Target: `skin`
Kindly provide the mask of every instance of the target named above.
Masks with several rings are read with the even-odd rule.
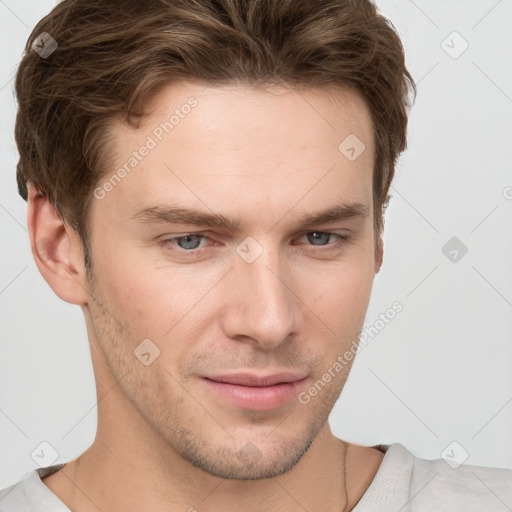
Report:
[[[98,395],[98,427],[92,447],[43,482],[74,512],[99,511],[295,511],[299,508],[330,511],[350,510],[367,490],[384,456],[374,448],[349,444],[347,459],[347,504],[343,487],[343,442],[331,433],[327,418],[345,383],[352,361],[305,405],[295,398],[281,406],[264,412],[237,406],[207,388],[202,376],[243,371],[262,375],[286,370],[307,374],[300,391],[309,390],[361,333],[375,275],[382,264],[382,239],[373,230],[372,177],[374,146],[370,113],[356,93],[341,89],[296,90],[283,86],[251,88],[243,85],[208,86],[188,81],[162,87],[147,104],[148,115],[136,130],[115,119],[112,124],[114,165],[107,178],[145,143],[150,132],[193,96],[198,105],[118,184],[101,199],[93,200],[90,217],[93,270],[91,282],[87,279],[81,246],[75,232],[58,217],[50,203],[30,188],[28,206],[28,224],[35,260],[44,278],[61,299],[81,306],[86,320]],[[194,208],[242,221],[239,231],[201,226],[139,222],[129,219],[137,209],[158,204]],[[357,202],[368,207],[368,216],[303,227],[297,218],[345,202]],[[349,161],[337,148],[348,134],[356,134],[367,148],[355,161]],[[133,354],[143,339],[150,339],[161,353],[148,367]],[[256,240],[263,252],[250,264],[235,250],[249,236]],[[313,239],[312,232],[345,234],[351,237],[345,245],[335,246],[336,236]],[[193,233],[207,236],[187,242],[159,244],[161,240]]]

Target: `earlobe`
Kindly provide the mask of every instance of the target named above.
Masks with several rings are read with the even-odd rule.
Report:
[[[27,207],[27,223],[31,247],[35,262],[44,279],[61,299],[69,303],[80,305],[87,304],[87,295],[83,251],[79,240],[74,230],[62,221],[50,200],[42,195],[31,185],[28,190]]]

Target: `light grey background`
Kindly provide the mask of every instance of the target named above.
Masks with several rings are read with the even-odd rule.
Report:
[[[512,2],[508,0],[381,0],[377,4],[396,26],[405,44],[408,66],[418,84],[418,96],[410,118],[409,147],[399,164],[386,219],[384,266],[376,279],[365,325],[379,331],[360,352],[345,389],[332,414],[330,424],[336,436],[364,445],[399,442],[423,458],[440,458],[447,451],[471,464],[512,468],[512,58]],[[0,0],[0,63],[1,147],[0,232],[2,243],[0,275],[0,488],[16,481],[37,466],[30,453],[44,441],[49,442],[60,455],[54,463],[71,460],[93,443],[96,425],[95,390],[84,321],[80,308],[60,301],[40,275],[31,255],[26,227],[26,204],[17,193],[15,175],[17,156],[13,136],[15,109],[11,81],[31,28],[56,3],[44,0]],[[468,248],[468,253],[454,263],[441,250],[453,236]],[[404,310],[382,328],[376,321],[397,300]]]

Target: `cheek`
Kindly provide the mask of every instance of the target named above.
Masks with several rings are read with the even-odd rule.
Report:
[[[129,315],[134,314],[143,315],[158,307],[176,294],[174,287],[174,281],[170,279],[165,279],[163,273],[158,268],[158,263],[146,257],[143,251],[138,250],[134,247],[123,247],[120,243],[115,250],[106,243],[101,257],[101,267],[98,276],[101,280],[102,287],[122,310],[126,311]]]
[[[374,278],[374,260],[372,250],[369,245],[353,251],[350,256],[334,265],[327,265],[319,270],[304,269],[301,273],[301,295],[306,303],[321,319],[325,318],[326,322],[337,332],[343,332],[339,326],[343,326],[343,330],[348,329],[350,325],[357,325],[364,320],[371,294]]]
[[[367,304],[369,300],[370,289],[367,282],[357,279],[339,279],[320,294],[309,294],[310,298],[308,301],[311,305],[312,310],[321,318],[325,318],[327,323],[338,331],[335,327],[344,326],[344,330],[355,321],[356,325],[364,315],[366,311]]]
[[[317,275],[303,282],[302,296],[306,298],[305,302],[319,319],[324,321],[337,335],[352,337],[357,334],[363,323],[370,298],[373,282],[373,263],[366,255],[362,255],[358,263],[353,265],[340,265],[327,271],[321,275]]]
[[[190,264],[182,268],[170,267],[165,261],[145,263],[139,253],[137,258],[123,258],[120,264],[112,264],[113,259],[105,263],[102,268],[102,288],[106,293],[114,315],[134,339],[133,343],[137,344],[144,339],[149,338],[160,348],[163,361],[167,356],[166,351],[171,347],[176,351],[176,339],[180,340],[179,351],[186,350],[189,342],[197,334],[198,324],[205,315],[204,309],[209,302],[203,300],[209,289],[213,287],[219,278],[195,272]]]
[[[170,323],[171,319],[162,314],[162,308],[166,307],[167,297],[162,297],[158,283],[155,283],[127,258],[123,258],[117,255],[113,258],[110,252],[111,257],[106,257],[101,260],[101,264],[97,265],[96,278],[98,290],[98,295],[107,310],[124,329],[124,344],[136,347],[144,338],[154,339],[164,328],[158,328],[158,319],[162,322]],[[173,309],[168,307],[167,312]]]

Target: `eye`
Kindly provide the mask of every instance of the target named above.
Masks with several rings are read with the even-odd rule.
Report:
[[[165,246],[171,246],[169,250],[180,252],[180,250],[183,252],[197,252],[202,239],[207,239],[208,237],[198,234],[187,234],[163,240],[159,244]]]
[[[200,235],[193,234],[189,234],[184,236],[175,238],[177,244],[180,248],[188,250],[189,249],[196,249],[198,248],[202,238],[206,238],[204,236]]]
[[[312,245],[324,246],[325,245],[332,245],[332,243],[321,243],[323,241],[327,241],[330,237],[337,237],[334,243],[335,244],[346,241],[347,237],[343,235],[338,234],[329,232],[320,232],[314,231],[316,232],[311,232],[306,234],[308,241],[313,243]],[[317,244],[316,242],[321,242]]]
[[[309,244],[314,247],[319,247],[318,251],[324,252],[328,251],[332,249],[338,249],[349,242],[350,238],[348,235],[344,235],[336,233],[328,232],[313,231],[313,232],[304,233],[303,237],[306,237]],[[328,243],[328,240],[333,236],[336,241]],[[327,243],[321,243],[326,241]]]

